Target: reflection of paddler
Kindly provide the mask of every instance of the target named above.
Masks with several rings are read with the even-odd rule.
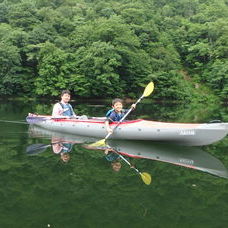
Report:
[[[111,162],[111,166],[114,171],[118,172],[121,168],[122,166],[120,160],[120,156],[110,148],[107,149],[103,152],[107,155],[105,157],[107,161]]]
[[[69,143],[65,143],[61,142],[57,143],[55,142],[51,142],[53,143],[52,146],[53,152],[56,154],[60,154],[61,160],[64,162],[68,162],[70,158],[69,152],[71,152],[73,146],[72,145],[74,144]]]

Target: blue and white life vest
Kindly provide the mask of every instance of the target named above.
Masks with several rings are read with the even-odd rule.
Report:
[[[113,121],[120,121],[123,117],[125,114],[127,110],[122,110],[121,113],[118,113],[114,111],[116,110],[112,109],[110,110],[106,113],[106,115],[107,119]]]
[[[72,107],[69,103],[65,104],[64,104],[60,102],[59,103],[64,111],[63,111],[62,115],[65,116],[73,116],[74,114],[73,108]]]

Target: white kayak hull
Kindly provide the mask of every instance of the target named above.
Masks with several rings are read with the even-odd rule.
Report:
[[[204,123],[200,124],[194,123],[171,123],[143,120],[139,120],[127,121],[120,124],[113,133],[110,138],[115,139],[136,140],[159,141],[163,141],[184,144],[182,145],[197,146],[206,145],[211,144],[218,141],[222,139],[227,135],[228,131],[228,123]],[[30,124],[33,124],[49,130],[84,136],[100,138],[104,138],[107,134],[105,127],[104,121],[98,118],[86,119],[67,119],[51,118],[51,116],[37,116],[28,116],[26,121]],[[116,126],[116,122],[109,125],[113,128]]]

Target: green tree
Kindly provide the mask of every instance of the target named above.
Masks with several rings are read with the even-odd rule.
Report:
[[[27,31],[32,29],[35,24],[40,22],[36,16],[36,14],[37,8],[36,10],[35,2],[31,1],[23,1],[21,2],[16,4],[12,4],[10,8],[7,16],[9,23],[13,26],[22,28]]]
[[[220,97],[226,100],[228,99],[228,60],[223,61],[218,59],[210,65],[212,66],[207,67],[203,75],[204,80],[209,83],[209,84]]]
[[[39,95],[55,95],[55,96],[59,94],[59,91],[67,87],[69,83],[70,73],[72,69],[72,67],[70,59],[70,55],[49,42],[47,42],[42,45],[41,46],[40,50],[37,56],[38,60],[38,74],[39,74],[35,81],[36,93]]]
[[[100,96],[118,94],[122,94],[122,87],[121,80],[118,74],[116,73],[117,69],[121,64],[121,57],[116,51],[114,46],[109,43],[98,41],[93,43],[87,47],[82,47],[77,50],[75,54],[75,72],[71,76],[71,82],[70,87],[72,87],[76,94],[89,97],[92,96]]]
[[[0,77],[1,81],[0,86],[0,94],[10,95],[11,94],[16,94],[20,88],[23,83],[23,78],[22,78],[17,74],[21,71],[20,65],[21,57],[20,59],[19,51],[17,47],[7,43],[0,41]]]
[[[118,87],[123,90],[127,93],[135,92],[135,89],[142,83],[148,81],[148,75],[152,72],[149,63],[149,56],[145,51],[140,49],[140,42],[137,36],[134,34],[129,25],[125,24],[121,18],[116,16],[114,16],[108,19],[102,18],[92,23],[87,24],[79,27],[72,35],[73,46],[76,52],[78,47],[84,47],[86,51],[91,47],[90,51],[94,49],[92,46],[94,42],[101,42],[105,43],[111,47],[114,48],[115,56],[120,56],[118,62],[118,67],[115,66],[115,72],[112,73],[116,76],[119,75],[119,80],[115,81],[110,80],[112,83],[112,87]],[[90,67],[92,72],[99,72],[99,68],[95,70],[91,63],[86,65],[87,67],[87,72]],[[110,77],[107,74],[105,77],[106,78]],[[106,60],[102,60],[104,64]],[[92,52],[89,54],[93,56]],[[102,57],[105,59],[105,55]],[[110,75],[111,79],[113,77]],[[118,83],[115,85],[113,84]]]

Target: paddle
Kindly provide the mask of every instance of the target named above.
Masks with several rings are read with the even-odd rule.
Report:
[[[132,166],[128,160],[126,159],[120,154],[116,151],[114,149],[115,153],[117,153],[122,160],[123,160],[132,168],[141,176],[141,178],[146,185],[150,185],[151,181],[151,175],[149,173],[143,172],[141,173],[137,168],[133,167]]]
[[[105,138],[94,143],[89,145],[91,147],[100,147],[105,145],[105,141],[112,135],[114,131],[123,121],[129,114],[132,110],[134,108],[130,108],[128,111],[121,119],[114,128],[112,132],[108,133]],[[143,98],[148,96],[153,92],[154,88],[154,83],[152,82],[150,82],[146,87],[144,90],[144,91],[143,95],[139,98],[135,104],[135,105],[139,103]]]
[[[55,144],[61,143],[61,141],[57,142],[49,144],[35,144],[29,145],[26,149],[26,153],[30,155],[38,154],[43,152],[47,149],[46,148],[50,147]]]
[[[86,120],[89,118],[85,115],[73,117],[69,117],[65,116],[58,117],[46,116],[42,116],[30,115],[32,116],[27,116],[26,119],[29,124],[35,124],[43,121],[52,120],[70,120],[74,119],[79,120]]]
[[[26,121],[30,124],[35,124],[43,121],[55,119],[57,120],[60,119],[66,119],[66,117],[62,116],[64,117],[57,117],[45,116],[31,115],[26,117]]]
[[[7,123],[11,123],[24,124],[29,124],[24,121],[14,121],[4,120],[0,120],[0,122]]]

